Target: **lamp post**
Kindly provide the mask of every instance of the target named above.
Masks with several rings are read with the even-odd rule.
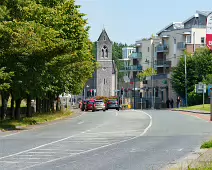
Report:
[[[187,57],[185,53],[184,57],[185,63],[185,105],[187,108],[187,60],[186,62]]]
[[[84,88],[84,101],[85,99],[85,95],[86,97],[85,92],[86,92],[85,88],[87,88],[90,86],[88,85],[85,87]]]

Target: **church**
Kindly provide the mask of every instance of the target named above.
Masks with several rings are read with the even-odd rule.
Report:
[[[90,97],[101,96],[105,96],[107,97],[116,95],[115,91],[117,90],[117,71],[115,63],[113,59],[112,58],[112,49],[113,43],[110,39],[105,29],[103,29],[96,43],[96,57],[95,55],[96,60],[100,65],[100,66],[93,75],[93,76],[86,84],[84,88],[84,98]]]

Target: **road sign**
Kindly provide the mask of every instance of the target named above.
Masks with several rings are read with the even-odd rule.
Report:
[[[208,87],[208,95],[209,97],[211,93],[210,93],[212,88],[212,84],[209,84]]]
[[[206,93],[206,84],[204,84],[200,82],[200,83],[195,85],[195,92],[199,94],[199,93],[202,94],[203,92]]]

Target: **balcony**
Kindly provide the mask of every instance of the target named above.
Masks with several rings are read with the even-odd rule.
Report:
[[[132,65],[130,66],[123,67],[118,71],[120,72],[124,72],[137,71],[142,71],[142,66],[140,65]]]
[[[177,45],[177,49],[181,50],[185,50],[186,48],[186,43],[184,42],[178,42]]]
[[[157,60],[156,63],[156,67],[171,67],[171,61],[163,60]]]
[[[157,52],[168,52],[168,45],[160,45],[158,46],[157,47]]]
[[[130,57],[128,58],[133,59],[141,59],[142,57],[142,53],[140,52],[134,52],[128,56]]]

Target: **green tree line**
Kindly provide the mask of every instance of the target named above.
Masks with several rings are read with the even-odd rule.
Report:
[[[185,84],[186,84],[187,84],[188,96],[188,103],[189,105],[200,104],[202,101],[202,97],[200,93],[200,95],[195,93],[195,84],[197,84],[200,82],[202,82],[208,85],[208,84],[212,84],[212,52],[206,48],[200,48],[196,50],[196,51],[193,55],[186,53],[185,52],[186,58],[187,75],[187,79],[186,83],[185,82],[185,60],[184,56],[182,57],[181,58],[176,68],[173,69],[172,76],[172,84],[174,89],[178,94],[180,96],[185,99]],[[208,97],[206,93],[206,98]]]
[[[1,119],[5,119],[7,115],[7,104],[9,96],[11,96],[11,118],[20,119],[20,104],[23,99],[27,99],[27,111],[26,116],[32,116],[31,107],[31,100],[36,98],[36,112],[48,112],[54,110],[54,101],[58,98],[59,94],[67,93],[78,94],[82,91],[84,85],[91,76],[95,70],[95,60],[92,54],[92,43],[89,39],[87,20],[83,18],[86,15],[79,12],[80,6],[75,5],[75,0],[5,0],[0,2],[0,82],[0,88],[2,99]]]

